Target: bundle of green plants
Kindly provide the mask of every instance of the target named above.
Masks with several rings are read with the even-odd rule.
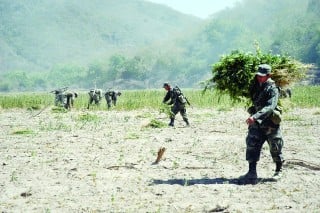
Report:
[[[67,113],[68,111],[68,110],[61,106],[62,107],[58,106],[53,106],[55,107],[52,107],[51,111],[55,113]]]
[[[33,130],[28,129],[25,129],[21,130],[17,130],[12,133],[13,134],[24,135],[29,134],[33,134],[34,133]]]
[[[98,121],[99,119],[98,115],[90,113],[83,113],[79,115],[78,120],[87,122],[94,121]]]
[[[272,68],[272,78],[278,87],[285,87],[290,85],[305,78],[307,72],[311,66],[300,62],[291,58],[290,56],[284,55],[273,55],[270,53],[264,54],[257,48],[256,54],[243,52],[238,50],[232,51],[230,55],[223,55],[218,62],[212,66],[212,71],[213,77],[206,81],[204,92],[208,89],[216,89],[221,94],[228,94],[233,101],[237,101],[249,98],[249,88],[254,81],[254,77],[258,67],[261,64],[269,64]]]
[[[167,124],[163,122],[156,119],[152,119],[148,124],[147,126],[146,124],[146,127],[155,128],[162,128],[167,126]]]

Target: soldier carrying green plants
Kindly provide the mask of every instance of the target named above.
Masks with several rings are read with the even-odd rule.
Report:
[[[284,161],[282,153],[283,142],[282,135],[280,128],[281,116],[281,109],[279,106],[279,88],[284,88],[297,81],[301,80],[306,76],[306,72],[310,69],[311,65],[301,63],[286,55],[281,55],[263,54],[257,43],[256,48],[256,54],[242,52],[237,50],[228,55],[222,56],[219,62],[215,63],[212,68],[213,77],[207,81],[204,91],[208,89],[216,89],[218,95],[228,94],[233,102],[244,101],[252,105],[248,110],[250,116],[246,121],[248,125],[248,133],[246,139],[246,159],[249,164],[249,171],[244,175],[240,177],[241,183],[257,183],[257,173],[256,169],[262,147],[266,140],[270,148],[271,155],[276,165],[274,176],[277,180],[281,176],[282,170],[282,165]]]
[[[259,160],[262,147],[265,141],[267,141],[270,148],[271,155],[276,165],[274,176],[276,178],[280,177],[284,160],[282,153],[282,148],[284,144],[280,127],[281,115],[281,111],[278,106],[279,90],[271,78],[271,66],[267,64],[262,64],[258,66],[258,70],[255,76],[255,80],[250,89],[249,90],[249,94],[253,105],[248,110],[250,115],[246,122],[248,125],[248,133],[246,139],[246,159],[249,164],[249,171],[239,179],[245,183],[253,184],[257,182],[257,176],[256,167]]]

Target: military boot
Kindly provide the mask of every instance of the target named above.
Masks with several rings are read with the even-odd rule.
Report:
[[[173,127],[174,125],[174,119],[172,118],[171,117],[170,122],[168,125]]]
[[[249,171],[244,175],[239,177],[240,184],[256,184],[258,179],[257,177],[256,166],[257,162],[249,162]]]
[[[188,127],[189,125],[190,127],[190,124],[188,120],[189,119],[184,118],[186,119],[183,119]]]
[[[273,176],[273,178],[277,179],[281,178],[282,174],[282,169],[283,161],[279,161],[281,162],[276,162],[276,167],[275,172]]]

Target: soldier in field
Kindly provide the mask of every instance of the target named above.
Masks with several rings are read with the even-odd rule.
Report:
[[[113,106],[111,105],[116,106],[118,97],[119,95],[120,97],[122,93],[120,91],[116,91],[111,89],[107,89],[109,90],[105,93],[105,97],[107,104],[108,109],[109,109]]]
[[[66,102],[64,106],[66,109],[70,109],[73,108],[75,98],[79,97],[77,96],[79,95],[75,92],[67,92],[65,93],[66,101]]]
[[[189,101],[186,98],[182,93],[180,89],[177,87],[172,88],[170,84],[169,83],[165,83],[164,82],[163,87],[167,92],[162,102],[165,104],[171,105],[171,109],[170,120],[169,126],[174,126],[175,117],[177,113],[180,113],[187,126],[191,125],[189,123],[186,110],[186,104],[188,103],[190,105]]]
[[[258,160],[259,162],[262,147],[265,141],[267,141],[269,146],[272,159],[276,166],[274,176],[276,179],[280,177],[284,160],[282,152],[282,148],[284,143],[280,127],[281,117],[281,109],[278,107],[279,91],[275,83],[271,78],[271,66],[262,63],[258,68],[255,78],[255,82],[250,89],[250,94],[252,102],[252,106],[248,110],[250,115],[246,122],[248,125],[248,133],[246,139],[246,159],[249,164],[249,171],[239,179],[244,183],[255,184],[257,181],[257,172],[256,170]]]
[[[89,109],[89,106],[94,103],[95,105],[99,105],[102,98],[102,90],[100,89],[92,89],[88,92],[89,98],[87,109]]]
[[[65,91],[69,88],[65,87],[63,88],[61,88],[51,91],[51,93],[55,94],[55,98],[54,103],[55,106],[64,106],[66,104],[66,100]]]

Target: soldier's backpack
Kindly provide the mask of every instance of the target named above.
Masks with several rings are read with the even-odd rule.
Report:
[[[177,87],[173,88],[173,90],[176,96],[178,101],[183,104],[185,104],[187,101],[185,97],[181,91],[179,87],[175,86]]]

